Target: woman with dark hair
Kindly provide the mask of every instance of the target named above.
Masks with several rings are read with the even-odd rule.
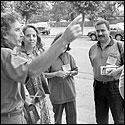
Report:
[[[77,123],[77,119],[76,102],[76,97],[75,82],[73,76],[74,76],[78,74],[78,67],[77,67],[74,59],[71,54],[68,53],[68,50],[69,52],[71,48],[69,47],[69,43],[64,49],[63,51],[56,60],[49,68],[45,73],[45,75],[48,80],[48,84],[50,91],[50,100],[52,104],[53,108],[54,116],[55,120],[55,124],[61,124],[62,122],[62,115],[65,107],[66,119],[67,124],[75,124]],[[51,45],[52,45],[56,42],[55,41],[61,37],[62,33],[61,33],[57,35]]]
[[[29,103],[34,103],[38,110],[38,114],[40,115],[40,124],[50,124],[50,117],[48,108],[46,103],[45,92],[44,88],[43,87],[43,81],[46,85],[49,84],[44,82],[47,82],[44,76],[44,72],[43,74],[42,72],[40,76],[33,77],[29,77],[25,85],[29,93],[29,96],[26,96],[31,98],[29,99],[28,97],[27,101],[31,99],[31,102],[27,102]],[[26,55],[24,57],[32,61],[33,60],[39,55],[43,53],[44,50],[43,45],[41,39],[41,35],[40,37],[38,29],[35,26],[31,25],[27,25],[23,28],[24,38],[22,42],[21,53],[22,55]],[[27,119],[28,124],[29,123],[33,123],[31,121]]]
[[[34,26],[29,24],[25,26],[24,25],[23,31],[24,35],[27,29],[28,28],[33,28],[36,32],[37,35],[36,48],[44,50],[44,41],[43,43],[39,30]],[[23,42],[22,46],[24,44]]]

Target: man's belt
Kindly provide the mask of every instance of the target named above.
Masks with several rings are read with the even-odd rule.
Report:
[[[118,80],[108,81],[99,81],[95,79],[94,79],[97,83],[104,84],[109,84],[115,82],[119,81]]]
[[[21,111],[11,112],[5,113],[1,113],[1,117],[8,117],[9,118],[13,116],[22,114],[23,110],[19,110]]]

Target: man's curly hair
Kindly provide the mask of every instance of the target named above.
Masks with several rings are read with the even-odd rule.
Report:
[[[11,24],[17,21],[19,21],[20,22],[22,18],[22,17],[19,13],[15,12],[7,12],[5,13],[1,13],[1,46],[4,47],[8,46],[8,44],[9,43],[5,42],[4,37],[8,32],[11,28]]]

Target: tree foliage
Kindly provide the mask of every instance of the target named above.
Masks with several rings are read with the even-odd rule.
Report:
[[[83,33],[83,28],[84,24],[85,16],[89,14],[92,14],[97,11],[100,6],[100,1],[67,1],[69,2],[73,5],[73,9],[77,11],[78,15],[79,14],[81,13],[83,17],[81,24],[82,30]]]
[[[5,1],[1,1],[1,12],[3,12],[5,8],[5,4],[6,6]]]
[[[66,16],[66,14],[69,19],[71,18],[71,20],[80,13],[84,14],[83,15],[83,16],[89,13],[89,14],[95,12],[98,8],[100,4],[100,2],[98,1],[51,1],[53,4],[53,13],[54,15],[52,16],[56,17],[53,19],[57,18],[57,20],[59,20],[63,18],[63,19],[65,18],[64,15]]]
[[[124,1],[113,1],[117,3],[115,4],[118,4],[118,7],[123,6],[124,6]]]
[[[1,12],[5,12],[6,11],[11,10],[10,2],[8,1],[1,1]]]
[[[13,8],[17,11],[21,13],[24,18],[30,22],[31,21],[31,17],[34,17],[34,22],[39,21],[48,20],[52,20],[56,21],[65,20],[70,21],[74,19],[77,15],[81,13],[83,15],[83,19],[82,23],[84,23],[84,21],[85,17],[86,17],[92,21],[97,18],[100,17],[102,17],[106,19],[109,18],[113,17],[118,16],[119,13],[118,10],[119,7],[124,7],[124,1],[48,1],[50,2],[46,1],[1,1],[1,12],[6,11],[10,11],[11,8],[13,11]],[[50,3],[51,3],[52,8],[47,4]],[[33,16],[34,14],[35,16],[35,17]]]
[[[51,14],[53,19],[57,22],[59,22],[61,20],[65,20],[69,21],[71,18],[70,19],[71,13],[75,10],[72,9],[72,5],[66,1],[51,1],[52,5],[52,9]]]
[[[74,5],[74,8],[77,12],[78,10],[78,13],[88,14],[89,13],[92,11],[97,11],[97,10],[100,5],[100,1],[69,1],[70,3]]]
[[[15,9],[21,13],[22,15],[26,20],[27,23],[28,19],[30,19],[34,13],[35,14],[37,15],[40,11],[41,13],[44,8],[45,8],[44,3],[44,1],[16,1],[15,5]]]
[[[109,18],[113,18],[119,16],[118,13],[119,15],[118,11],[119,13],[118,9],[119,7],[124,5],[124,1],[102,1],[102,4],[99,5],[101,5],[98,11],[97,12],[98,16],[102,17],[106,19]]]

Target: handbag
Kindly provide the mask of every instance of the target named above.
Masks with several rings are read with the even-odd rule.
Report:
[[[36,124],[40,118],[40,116],[39,115],[36,107],[35,104],[30,103],[32,104],[28,104],[26,101],[24,104],[24,116],[27,122],[27,124]]]
[[[28,90],[29,94],[35,96],[37,93],[38,95],[39,89],[39,88],[37,84],[37,79],[33,78],[28,78],[28,79],[25,85],[27,90]],[[36,103],[40,102],[41,98],[44,98],[41,96],[42,97],[37,97],[37,95],[34,99],[35,104]],[[43,96],[45,97],[44,93]]]
[[[48,84],[46,80],[47,79],[43,79],[41,80],[42,84],[45,94],[50,94],[50,91],[48,87]]]
[[[42,86],[44,90],[45,94],[50,94],[50,90],[49,90],[47,81],[45,77],[43,76],[45,75],[41,75],[41,80]]]

